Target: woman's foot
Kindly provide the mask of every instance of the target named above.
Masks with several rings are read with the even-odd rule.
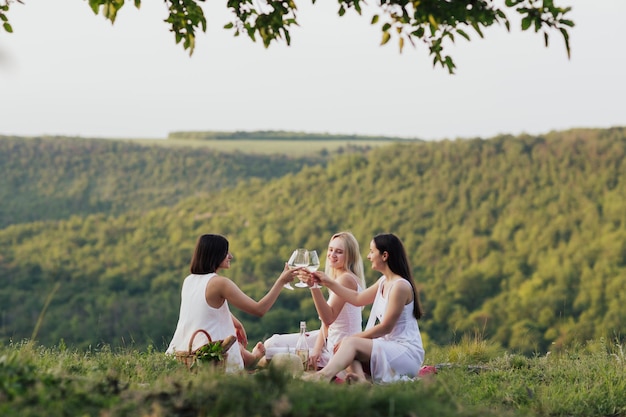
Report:
[[[244,364],[246,369],[251,370],[257,368],[260,361],[264,359],[265,353],[265,348],[262,342],[258,342],[253,349],[252,352],[249,352],[242,347],[242,354],[244,357]]]
[[[366,383],[370,384],[371,382],[363,375],[356,373],[348,373],[346,376],[346,382],[349,384],[355,384]]]
[[[264,344],[262,342],[258,342],[255,346],[252,351],[252,353],[255,358],[257,362],[262,358],[265,356],[265,352],[266,352]]]
[[[304,373],[301,378],[303,380],[313,382],[330,382],[332,378],[330,378],[326,376],[319,371],[318,372],[314,372]]]

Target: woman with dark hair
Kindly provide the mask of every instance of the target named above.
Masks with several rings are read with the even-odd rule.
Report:
[[[367,381],[366,369],[370,375],[373,382],[385,383],[417,376],[424,359],[424,351],[417,321],[422,315],[418,294],[403,244],[398,237],[392,234],[379,234],[372,239],[368,256],[374,270],[382,274],[376,283],[361,292],[356,292],[338,284],[321,271],[312,274],[313,278],[353,305],[361,306],[373,304],[366,328],[363,332],[344,338],[327,365],[315,374],[309,374],[304,377],[310,380],[330,380],[347,367],[349,380],[362,382]]]
[[[190,266],[191,274],[186,277],[182,286],[179,320],[171,342],[166,353],[173,354],[177,351],[188,350],[189,341],[195,331],[201,329],[207,331],[213,340],[221,340],[231,335],[236,335],[239,342],[229,349],[226,367],[227,371],[234,371],[253,366],[266,352],[260,341],[250,353],[246,348],[247,338],[243,325],[230,313],[229,303],[243,311],[256,316],[263,316],[271,307],[278,297],[284,285],[292,281],[297,270],[289,270],[286,264],[283,271],[270,290],[257,302],[241,291],[239,287],[231,280],[218,274],[220,270],[230,268],[230,263],[233,257],[229,252],[229,242],[224,236],[213,234],[204,234],[198,239]],[[192,350],[207,342],[199,335],[194,341]]]

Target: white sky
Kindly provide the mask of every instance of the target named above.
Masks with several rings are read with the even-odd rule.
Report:
[[[161,0],[145,0],[138,12],[129,0],[114,25],[93,13],[84,0],[26,0],[24,5],[14,3],[9,15],[15,33],[0,32],[0,134],[30,136],[46,134],[114,138],[162,138],[174,130],[277,130],[413,137],[428,139],[491,137],[498,134],[543,133],[575,127],[626,126],[626,65],[625,32],[626,0],[556,0],[556,4],[574,7],[571,16],[577,26],[571,30],[572,57],[568,61],[561,35],[553,32],[547,49],[540,34],[492,28],[483,40],[469,30],[472,41],[461,39],[449,50],[457,65],[456,76],[439,67],[433,68],[426,46],[408,47],[400,55],[395,41],[380,47],[380,28],[369,24],[369,17],[359,17],[351,13],[337,18],[337,3],[321,0],[313,7],[308,0],[299,3],[300,27],[292,31],[292,45],[274,44],[268,49],[244,36],[236,37],[222,27],[230,17],[223,1],[207,0],[208,31],[198,35],[196,50],[191,58],[175,41],[164,20],[167,10]]]

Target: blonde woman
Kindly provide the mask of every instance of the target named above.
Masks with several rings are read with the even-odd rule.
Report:
[[[319,287],[311,285],[310,290],[317,311],[322,323],[320,329],[307,333],[307,341],[310,349],[309,364],[310,369],[317,369],[325,366],[333,354],[334,348],[343,338],[361,332],[362,328],[362,308],[351,304],[331,291],[327,300]],[[329,241],[325,265],[325,274],[339,285],[358,293],[365,288],[364,271],[362,259],[357,239],[349,232],[345,231],[334,234]],[[285,348],[294,349],[299,334],[274,335],[265,342],[266,351],[275,348]]]

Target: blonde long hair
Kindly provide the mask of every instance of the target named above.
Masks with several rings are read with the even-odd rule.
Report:
[[[361,287],[363,289],[367,288],[365,283],[363,262],[358,242],[352,233],[347,231],[343,231],[333,235],[329,241],[329,245],[333,239],[338,238],[343,241],[345,248],[346,262],[345,269],[351,272],[357,276]],[[329,263],[325,261],[325,274],[334,279],[337,277],[337,270],[329,265]]]

